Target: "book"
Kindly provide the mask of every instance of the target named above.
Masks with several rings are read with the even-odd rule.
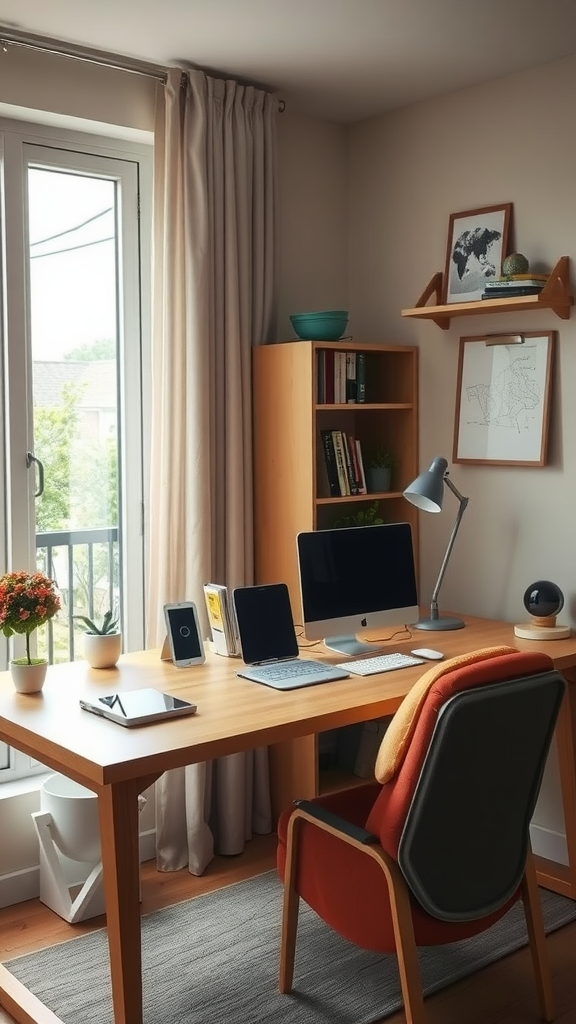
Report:
[[[485,289],[482,295],[482,299],[509,298],[520,296],[525,296],[538,294],[542,291],[542,287],[526,286],[528,287],[517,286],[512,288],[492,288],[489,290]]]
[[[363,462],[361,447],[361,443],[359,439],[355,440],[358,463],[360,474],[360,481],[361,481],[359,494],[367,494],[367,486]]]
[[[349,488],[349,492],[352,496],[358,494],[358,488],[351,449],[350,440],[348,436],[345,432],[342,432],[342,436],[348,481]]]
[[[342,437],[342,432],[338,430],[332,431],[338,473],[340,493],[341,496],[348,496],[350,492],[344,447],[344,443]]]
[[[326,351],[322,349],[317,351],[317,398],[318,404],[324,404],[326,401]]]
[[[325,400],[326,404],[334,404],[335,400],[335,353],[334,349],[325,349]]]
[[[356,352],[346,352],[346,403],[356,403],[356,394],[357,390],[356,375]]]
[[[320,431],[321,436],[327,475],[329,491],[331,497],[336,497],[340,496],[340,489],[337,463],[333,440],[332,431],[324,429]]]
[[[529,271],[529,272],[518,274],[503,275],[498,281],[536,281],[546,283],[550,276],[547,274],[534,273]]]
[[[522,279],[498,279],[485,282],[485,290],[493,290],[497,289],[508,290],[520,287],[533,287],[541,290],[547,281],[527,276]]]
[[[209,622],[215,651],[219,654],[225,656],[235,656],[239,654],[239,640],[233,607],[228,595],[227,587],[211,583],[203,586]]]
[[[334,353],[335,361],[335,372],[334,395],[334,400],[336,404],[345,404],[346,400],[346,353],[342,351],[337,351]]]
[[[356,366],[356,401],[359,403],[364,403],[366,399],[366,358],[365,353],[361,352],[357,353]]]

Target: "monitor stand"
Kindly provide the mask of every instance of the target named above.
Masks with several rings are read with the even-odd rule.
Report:
[[[382,651],[382,646],[378,644],[373,644],[366,641],[358,640],[354,634],[338,636],[324,638],[323,643],[330,650],[348,656],[353,656]]]

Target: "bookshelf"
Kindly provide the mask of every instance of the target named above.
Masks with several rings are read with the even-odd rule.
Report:
[[[403,489],[418,475],[418,348],[380,343],[293,341],[253,348],[254,517],[255,521],[255,578],[257,583],[287,582],[297,629],[301,616],[295,537],[298,532],[330,528],[340,520],[377,502],[379,515],[386,522],[408,522],[412,525],[416,556],[418,560],[418,511],[403,498]],[[331,497],[321,436],[321,430],[340,430],[359,440],[366,470],[371,452],[378,448],[391,451],[394,460],[390,491]],[[317,737],[311,736],[276,746],[271,753],[273,786],[279,806],[293,798],[295,785],[298,796],[313,796],[326,789],[318,766]],[[363,403],[318,401],[322,395],[319,375],[320,353],[330,351],[365,355],[366,398]]]

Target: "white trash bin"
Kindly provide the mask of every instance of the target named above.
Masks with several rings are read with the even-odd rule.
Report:
[[[40,900],[71,924],[105,913],[105,906],[102,879],[102,868],[97,794],[63,775],[53,774],[43,782],[40,792],[40,811],[32,814],[40,844]],[[146,798],[140,795],[139,804],[141,810]]]

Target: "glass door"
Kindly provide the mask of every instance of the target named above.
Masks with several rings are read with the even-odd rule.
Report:
[[[12,568],[37,568],[56,578],[62,599],[62,612],[37,634],[38,650],[54,663],[82,657],[80,638],[85,626],[74,617],[81,614],[97,621],[111,608],[120,618],[127,650],[143,646],[144,599],[143,474],[139,203],[138,162],[34,143],[7,132],[4,141],[4,348],[6,391],[7,564]]]

